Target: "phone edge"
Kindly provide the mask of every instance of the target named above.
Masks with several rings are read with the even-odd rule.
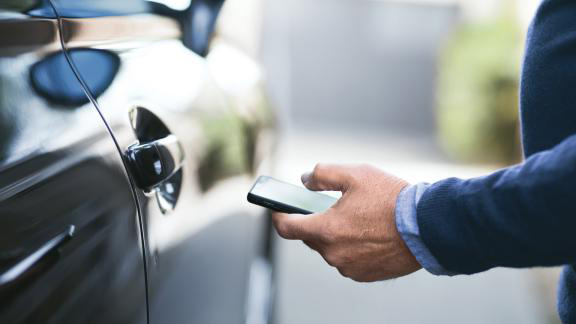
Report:
[[[266,198],[256,195],[249,191],[247,198],[248,202],[269,209],[279,212],[283,213],[308,215],[313,214],[313,212],[295,207]],[[271,205],[265,205],[266,203]]]

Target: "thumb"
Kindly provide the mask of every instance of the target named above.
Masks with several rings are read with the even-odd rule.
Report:
[[[285,239],[294,240],[315,240],[319,235],[322,229],[320,218],[321,214],[305,215],[301,215],[278,213],[273,213],[272,220],[279,235]]]
[[[352,180],[352,167],[344,165],[324,164],[317,164],[312,172],[303,174],[301,178],[302,182],[308,189],[316,191],[340,191],[344,193],[350,187]]]

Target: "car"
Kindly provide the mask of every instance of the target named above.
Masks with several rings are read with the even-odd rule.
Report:
[[[196,323],[201,324],[270,323],[274,287],[272,235],[269,213],[246,202],[246,194],[257,174],[273,172],[277,125],[275,114],[266,95],[262,68],[247,52],[219,34],[219,13],[228,6],[221,0],[192,0],[177,8],[167,1],[122,0],[0,0],[0,323]]]

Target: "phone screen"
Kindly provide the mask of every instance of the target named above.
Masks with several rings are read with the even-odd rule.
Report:
[[[314,213],[319,212],[324,212],[334,204],[335,204],[338,199],[327,195],[311,191],[305,188],[286,183],[267,176],[260,176],[250,192],[250,193],[260,197],[304,210],[309,211]]]

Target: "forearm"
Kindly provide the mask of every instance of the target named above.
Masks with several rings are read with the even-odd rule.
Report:
[[[576,263],[576,136],[572,136],[553,149],[533,156],[523,164],[505,169],[488,176],[467,180],[453,178],[438,182],[429,187],[418,204],[417,215],[420,234],[426,246],[444,268],[459,273],[474,273],[498,266],[523,267]]]

